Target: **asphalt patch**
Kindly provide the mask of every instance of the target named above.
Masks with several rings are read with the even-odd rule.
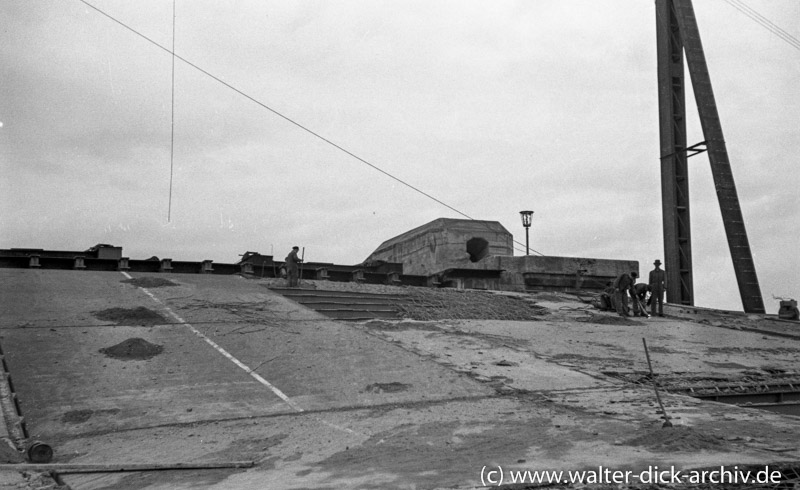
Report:
[[[377,383],[369,385],[365,388],[365,392],[376,393],[394,393],[406,391],[413,385],[396,382],[392,382],[390,383]]]
[[[143,277],[141,278],[137,278],[126,280],[120,282],[131,284],[138,287],[147,288],[156,288],[161,287],[180,286],[176,283],[167,279],[150,277]]]
[[[120,409],[104,409],[100,410],[83,409],[79,410],[67,411],[61,419],[62,423],[83,423],[89,420],[94,415],[99,415],[103,414],[114,415],[119,413]]]
[[[713,367],[729,369],[749,369],[752,367],[732,362],[728,362],[720,363],[722,362],[703,361],[704,363]]]
[[[624,445],[644,447],[653,452],[674,452],[707,450],[726,451],[730,450],[720,437],[706,434],[694,428],[682,426],[672,426],[653,430],[624,442]]]
[[[593,315],[587,318],[581,318],[576,321],[588,323],[607,325],[639,326],[644,326],[645,323],[616,315]]]
[[[140,338],[132,338],[124,341],[111,347],[101,349],[98,351],[109,357],[121,360],[144,360],[152,358],[160,354],[163,350],[163,346],[157,345]]]
[[[129,325],[133,324],[150,326],[158,324],[169,323],[161,315],[156,312],[144,307],[139,307],[135,308],[114,308],[93,312],[94,316],[101,320],[113,322],[119,324],[125,324]]]
[[[779,348],[765,348],[751,347],[747,347],[709,347],[705,349],[707,353],[712,354],[750,353],[755,352],[768,355],[773,354],[778,355],[800,353],[800,349],[783,347]]]

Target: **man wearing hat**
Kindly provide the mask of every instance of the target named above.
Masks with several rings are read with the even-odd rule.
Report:
[[[660,269],[661,261],[657,259],[654,262],[655,269],[649,273],[649,284],[651,292],[650,308],[652,317],[656,315],[656,301],[658,304],[658,316],[663,317],[663,297],[666,286],[666,275],[664,270]]]
[[[297,253],[299,250],[299,246],[294,246],[289,254],[285,259],[285,263],[288,279],[288,287],[298,287],[299,283],[298,276],[298,264],[303,261],[298,257]]]

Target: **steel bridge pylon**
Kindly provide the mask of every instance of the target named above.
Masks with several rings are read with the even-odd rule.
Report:
[[[661,179],[664,244],[664,262],[667,279],[667,302],[693,306],[694,300],[691,243],[688,166],[688,158],[702,151],[707,151],[735,273],[744,309],[748,313],[765,313],[764,306],[729,160],[694,11],[691,0],[656,0]],[[688,147],[686,138],[684,56],[691,80],[705,141]]]

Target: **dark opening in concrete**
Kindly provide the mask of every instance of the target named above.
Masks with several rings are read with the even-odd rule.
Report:
[[[477,262],[481,260],[488,255],[489,249],[489,244],[487,240],[483,238],[478,237],[474,237],[467,241],[467,253],[469,254],[471,262]]]

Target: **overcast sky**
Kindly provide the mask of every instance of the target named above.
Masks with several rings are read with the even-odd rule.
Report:
[[[545,255],[637,260],[645,274],[656,257],[663,261],[654,2],[650,0],[411,1],[176,1],[175,54],[359,157],[475,219],[498,220],[524,244],[519,210],[534,209],[530,247]],[[100,242],[122,246],[126,256],[234,262],[247,250],[283,258],[294,244],[304,247],[306,260],[353,264],[363,261],[382,241],[438,218],[463,216],[357,160],[179,60],[174,61],[174,151],[171,165],[172,55],[78,1],[1,0],[0,61],[3,71],[0,93],[0,248],[25,247],[80,251]],[[768,312],[777,312],[776,296],[800,298],[797,245],[800,228],[797,189],[800,148],[800,52],[722,0],[695,0],[695,7],[750,242]],[[692,238],[696,305],[742,309],[706,156],[691,158]],[[170,50],[173,42],[171,1],[95,0],[90,3]],[[793,0],[747,0],[747,4],[794,35],[800,37],[800,2]],[[689,91],[689,144],[704,140]]]

